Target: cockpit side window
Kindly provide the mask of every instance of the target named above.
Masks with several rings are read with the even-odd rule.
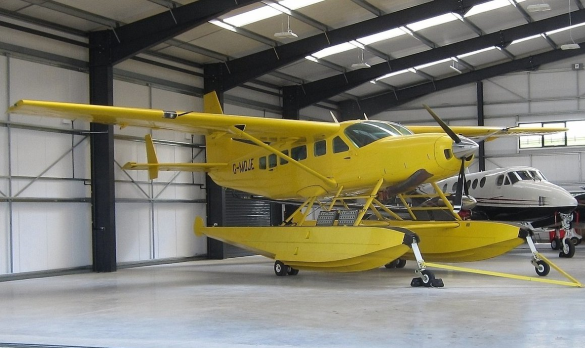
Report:
[[[508,176],[505,176],[504,186],[505,185],[510,185],[510,180]]]
[[[336,153],[344,152],[349,150],[349,146],[338,136],[333,139],[333,152]]]
[[[515,172],[512,172],[508,173],[508,176],[512,184],[514,184],[519,181],[520,181],[520,179],[516,174]]]
[[[326,150],[327,148],[326,144],[326,140],[319,140],[314,143],[314,156],[316,157],[321,156],[326,154]]]

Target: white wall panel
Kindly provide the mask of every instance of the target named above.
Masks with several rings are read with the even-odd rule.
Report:
[[[554,117],[560,113],[577,110],[578,102],[577,100],[549,100],[551,101],[533,102],[531,103],[530,108],[531,113],[544,113],[548,114],[552,117]],[[564,121],[564,117],[560,119]]]
[[[281,99],[279,95],[274,95],[263,93],[253,90],[241,87],[237,87],[229,90],[229,96],[235,96],[241,98],[258,101],[264,103],[272,105],[277,105],[282,106]]]
[[[0,275],[10,273],[10,260],[11,256],[10,247],[10,216],[9,203],[0,202]]]
[[[0,176],[8,176],[9,170],[9,159],[8,152],[9,154],[8,132],[7,128],[2,127],[0,130]],[[6,188],[0,184],[0,192]]]
[[[169,69],[159,68],[153,68],[153,65],[133,60],[126,60],[116,65],[114,69],[118,69],[136,73],[164,80],[171,81],[191,86],[198,86],[202,87],[203,79],[200,77],[193,74],[189,74]]]
[[[86,61],[89,59],[88,54],[88,50],[85,48],[80,46],[68,44],[57,40],[52,40],[35,35],[2,27],[0,27],[0,37],[2,37],[2,42],[23,47],[33,48],[33,49],[51,53],[70,58]]]
[[[527,102],[522,103],[518,102],[519,103],[508,103],[488,104],[484,105],[484,112],[486,123],[489,118],[494,116],[509,115],[528,114],[530,106]]]
[[[10,94],[11,104],[21,99],[35,99],[66,102],[89,103],[88,75],[84,73],[64,69],[16,59],[10,59]],[[71,129],[71,123],[64,123],[59,119],[48,118],[44,117],[24,116],[13,114],[11,118],[13,122],[18,122],[30,124],[43,125],[66,129]]]
[[[485,80],[483,85],[484,91],[484,103],[508,101],[525,101],[529,98],[528,81],[528,76],[525,74],[511,74],[509,75],[496,77]]]
[[[498,168],[508,167],[515,166],[532,166],[530,158],[526,157],[497,157],[491,158],[486,159],[486,170]]]
[[[91,247],[90,205],[83,203],[14,203],[13,226],[14,242],[14,269],[16,273],[76,267],[90,265],[92,256]]]
[[[8,98],[7,99],[8,93],[8,60],[5,56],[0,56],[0,120],[4,121],[7,120],[7,115],[6,111],[9,105],[7,104]]]
[[[118,262],[127,262],[149,260],[151,259],[152,241],[151,232],[152,230],[151,205],[147,203],[116,203],[116,253]]]
[[[553,155],[532,155],[532,165],[535,167],[540,169],[547,178],[549,180],[553,182],[574,182],[580,176],[579,159],[578,154],[557,154]]]
[[[156,254],[158,258],[184,257],[204,253],[206,249],[201,246],[205,243],[205,239],[200,237],[196,237],[193,231],[193,224],[194,220],[197,215],[204,216],[206,209],[197,209],[199,205],[193,204],[186,204],[178,206],[175,204],[159,204],[156,208],[155,220],[156,228],[155,236],[156,246]]]
[[[547,98],[577,96],[576,92],[577,88],[577,74],[573,71],[555,71],[551,72],[543,72],[530,74],[530,97],[534,99],[539,98]]]

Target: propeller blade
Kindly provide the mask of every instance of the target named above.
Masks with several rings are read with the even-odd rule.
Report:
[[[459,212],[462,208],[463,204],[462,203],[462,196],[464,188],[465,182],[465,165],[464,160],[462,160],[460,169],[458,177],[456,192],[454,201],[453,202],[453,207],[455,211],[455,212]],[[465,191],[467,191],[467,189],[465,186]]]
[[[438,115],[428,106],[424,104],[423,105],[423,106],[435,120],[440,126],[457,144],[461,142],[461,140],[457,134],[445,123],[444,123]]]

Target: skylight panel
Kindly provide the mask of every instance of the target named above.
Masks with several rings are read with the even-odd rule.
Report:
[[[294,10],[324,1],[325,0],[286,0],[278,2],[275,6],[265,6],[224,19],[223,22],[228,23],[236,27],[240,27],[279,15],[283,13],[289,14],[288,9]]]
[[[403,69],[405,70],[401,70],[384,75],[375,79],[375,81],[377,81],[391,77],[399,75],[410,71],[407,69]]]
[[[389,39],[400,36],[405,34],[405,32],[398,28],[394,28],[394,29],[389,30],[361,38],[355,40],[365,45],[369,45],[377,42]]]
[[[495,0],[493,1],[488,2],[478,5],[477,5],[471,8],[471,10],[466,13],[464,17],[469,17],[478,14],[490,11],[507,6],[511,5],[511,3],[507,0]],[[516,0],[517,4],[522,2],[526,0]]]
[[[510,43],[510,45],[512,45],[526,41],[531,40],[536,38],[541,37],[541,34],[536,34],[538,35],[534,35],[527,37],[515,40]]]
[[[457,58],[463,58],[467,57],[481,53],[489,51],[495,49],[495,48],[496,47],[492,46],[490,47],[489,47],[475,51],[460,55],[457,56]]]
[[[216,25],[223,28],[231,31],[236,32],[236,28],[231,25],[218,20],[212,20],[208,22],[215,25]]]
[[[558,29],[552,31],[546,32],[546,35],[552,35],[561,32],[573,29],[585,25],[585,22],[581,23],[566,27]]]
[[[407,25],[407,27],[413,31],[417,31],[446,23],[457,20],[457,17],[451,13],[447,13],[442,15],[434,17],[428,19],[413,23]]]
[[[347,51],[356,48],[356,46],[348,42],[329,47],[319,51],[311,55],[313,56],[320,59],[321,58],[332,55]]]
[[[451,58],[447,58],[441,60],[428,63],[414,67],[414,69],[418,70],[426,68],[443,63],[448,62],[453,60]]]

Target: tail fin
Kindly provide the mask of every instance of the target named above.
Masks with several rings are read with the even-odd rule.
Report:
[[[145,137],[147,157],[147,162],[151,165],[148,169],[150,181],[155,179],[158,178],[158,171],[159,169],[158,164],[158,160],[151,135],[147,134]]]
[[[213,91],[204,95],[203,101],[204,111],[206,113],[223,114],[222,106],[221,105],[219,101],[219,99],[215,91]]]

